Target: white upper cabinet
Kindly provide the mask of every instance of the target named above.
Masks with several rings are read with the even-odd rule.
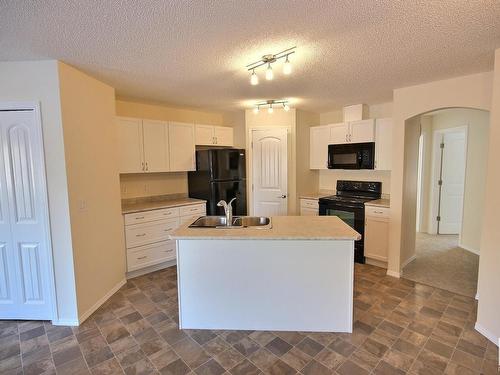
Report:
[[[383,119],[377,119],[375,129],[375,170],[392,170],[392,126],[393,122],[391,118],[385,118]]]
[[[169,171],[168,134],[168,124],[164,122],[148,120],[143,120],[143,132],[144,154],[144,163],[145,161],[144,170],[146,172],[164,172]]]
[[[214,131],[215,143],[218,146],[233,146],[234,142],[233,141],[233,128],[229,127],[214,127]]]
[[[328,146],[330,138],[330,125],[324,126],[318,126],[310,128],[310,169],[327,169],[328,151]]]
[[[339,124],[334,124],[328,125],[330,129],[329,145],[330,144],[339,144],[348,143],[349,125],[348,123],[337,123]]]
[[[350,143],[357,143],[374,142],[375,136],[375,123],[374,119],[369,119],[367,120],[354,121],[349,123],[349,134],[348,139]]]
[[[233,128],[229,127],[214,126],[210,125],[197,124],[195,127],[196,137],[196,145],[205,145],[228,146],[233,146]]]
[[[144,169],[143,139],[142,126],[142,120],[133,118],[118,118],[116,119],[118,130],[119,160],[119,173],[142,173]]]
[[[169,124],[169,144],[170,166],[170,171],[190,171],[195,170],[195,134],[194,125],[189,123],[171,122]]]

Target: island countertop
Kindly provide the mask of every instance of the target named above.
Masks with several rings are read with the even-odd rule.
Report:
[[[170,235],[171,239],[218,240],[222,239],[233,240],[359,240],[362,236],[336,216],[277,216],[271,218],[272,228],[266,229],[257,227],[253,228],[228,229],[214,228],[189,228],[190,222],[183,224]]]

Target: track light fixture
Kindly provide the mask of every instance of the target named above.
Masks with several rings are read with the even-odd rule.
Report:
[[[283,110],[288,111],[290,110],[289,101],[287,100],[265,100],[267,101],[260,102],[256,104],[255,105],[253,109],[253,114],[258,114],[260,111],[260,107],[262,106],[267,107],[267,110],[270,115],[274,112],[274,106],[277,105],[282,106]]]
[[[287,75],[291,74],[292,70],[292,66],[290,61],[289,56],[295,52],[296,47],[295,46],[275,54],[268,54],[263,56],[260,60],[250,64],[246,66],[247,70],[251,72],[250,81],[251,85],[257,85],[259,81],[258,77],[255,71],[255,69],[265,65],[267,65],[265,76],[266,80],[272,80],[274,77],[272,66],[273,63],[280,59],[285,58],[285,61],[283,65],[283,74]]]

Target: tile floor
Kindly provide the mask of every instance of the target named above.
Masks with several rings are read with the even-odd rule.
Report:
[[[299,373],[306,375],[339,374],[343,375],[370,374],[498,374],[498,348],[473,329],[476,313],[476,303],[473,299],[405,280],[388,277],[381,268],[355,264],[355,321],[353,334],[245,331],[179,331],[177,324],[176,268],[170,268],[131,280],[79,328],[56,327],[47,322],[18,322],[0,321],[0,374],[145,374],[156,373],[178,375],[191,373],[201,375],[218,375],[229,373],[234,375],[255,374],[285,375]]]

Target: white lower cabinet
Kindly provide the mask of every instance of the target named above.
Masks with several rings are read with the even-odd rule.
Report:
[[[309,199],[301,198],[300,201],[300,216],[318,216],[319,214],[319,203],[317,199]]]
[[[384,207],[366,206],[365,209],[365,227],[364,250],[365,256],[368,260],[372,259],[379,262],[387,262],[388,258],[389,238],[389,208]]]
[[[193,221],[198,217],[206,215],[206,207],[204,203],[196,203],[178,207],[159,209],[127,214],[124,215],[126,247],[127,257],[127,273],[133,272],[133,276],[137,276],[149,272],[148,268],[152,266],[157,266],[176,259],[176,248],[175,241],[169,239],[169,235],[182,224],[188,221]]]

